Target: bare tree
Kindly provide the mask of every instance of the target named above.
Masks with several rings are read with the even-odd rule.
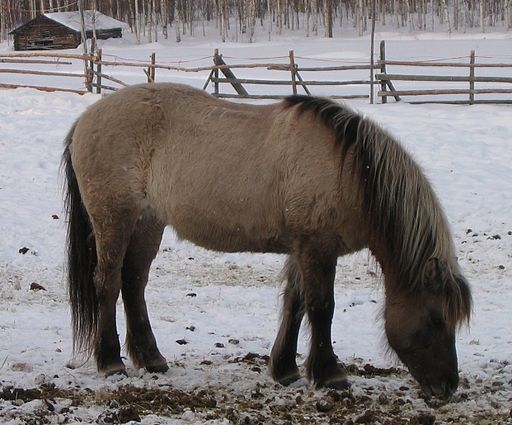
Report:
[[[181,42],[180,23],[180,13],[178,5],[178,2],[175,0],[174,3],[174,16],[175,22],[176,38],[176,42],[179,43]]]
[[[140,33],[141,26],[140,28],[140,22],[139,5],[138,0],[134,0],[134,8],[135,28],[135,33],[138,44],[141,40]]]
[[[333,17],[332,0],[324,0],[324,23],[325,37],[328,38],[332,38],[333,36]]]
[[[232,38],[254,41],[257,33],[256,21],[268,30],[269,40],[272,35],[281,33],[284,29],[301,33],[306,36],[321,34],[326,37],[332,37],[334,21],[342,28],[352,25],[362,35],[368,32],[367,24],[371,14],[371,0],[100,0],[84,0],[84,8],[91,10],[97,10],[129,24],[138,41],[157,41],[159,36],[168,37],[168,27],[174,25],[176,30],[176,41],[180,41],[184,34],[192,35],[201,25],[205,36],[208,23],[217,22],[220,39],[226,41],[231,30],[230,25],[236,24]],[[499,26],[507,30],[512,29],[512,0],[375,0],[379,27],[394,24],[398,30],[406,26],[411,30],[435,31],[438,25],[450,31],[465,31],[469,28],[479,28],[483,32]],[[11,30],[33,18],[38,14],[50,11],[77,11],[76,1],[70,0],[0,0],[0,40],[5,40]]]
[[[480,21],[479,19],[480,25],[480,30],[483,34],[485,31],[485,23],[484,19],[485,15],[484,16],[485,10],[485,0],[480,0],[480,5],[479,3],[480,9]]]
[[[315,36],[318,35],[318,0],[311,0],[312,23],[312,31]]]

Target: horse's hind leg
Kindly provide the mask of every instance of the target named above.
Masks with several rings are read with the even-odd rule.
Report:
[[[116,304],[122,285],[121,273],[123,261],[131,233],[137,219],[138,211],[135,205],[129,206],[126,202],[122,208],[106,210],[100,207],[90,214],[96,240],[97,260],[94,276],[94,280],[98,305],[98,323],[94,353],[99,371],[109,375],[117,373],[127,373],[120,356],[120,347],[116,324]]]
[[[304,302],[302,292],[302,283],[300,271],[295,257],[291,255],[288,259],[284,270],[287,282],[284,294],[284,300],[282,312],[281,323],[271,354],[270,363],[270,373],[275,380],[284,385],[288,385],[301,377],[296,362],[297,344],[300,327],[304,312]]]
[[[135,367],[139,368],[144,367],[150,372],[164,372],[168,370],[166,359],[160,354],[149,320],[144,293],[148,278],[150,266],[158,251],[165,225],[155,217],[151,211],[145,211],[138,221],[131,237],[130,242],[125,258],[122,271],[123,281],[122,292],[127,323],[127,335],[126,339],[127,349]]]
[[[334,310],[334,282],[337,257],[337,245],[335,240],[329,237],[315,239],[310,238],[300,244],[298,255],[301,273],[303,280],[305,305],[311,328],[311,348],[306,364],[308,378],[314,382],[318,387],[324,386],[337,389],[345,389],[349,386],[344,369],[338,364],[336,355],[334,353],[331,340],[331,327]]]

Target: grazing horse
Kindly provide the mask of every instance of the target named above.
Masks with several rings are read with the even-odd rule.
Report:
[[[307,314],[311,329],[311,349],[305,365],[307,376],[315,385],[341,389],[348,386],[345,370],[338,362],[331,343],[331,325],[335,303],[333,290],[337,258],[368,246],[383,270],[385,290],[385,329],[389,344],[420,384],[425,394],[448,398],[459,386],[455,334],[459,324],[470,319],[471,293],[458,265],[447,221],[431,187],[418,166],[391,135],[371,121],[328,99],[294,95],[277,104],[255,106],[225,102],[186,85],[162,83],[130,86],[95,103],[74,124],[67,137],[63,160],[67,180],[68,238],[68,276],[75,352],[94,354],[99,371],[106,374],[127,373],[121,357],[115,317],[116,301],[122,293],[127,323],[126,348],[135,366],[154,372],[165,372],[169,367],[157,347],[148,316],[144,293],[150,266],[157,253],[165,226],[170,224],[179,237],[211,250],[230,252],[267,252],[289,254],[285,268],[286,283],[281,323],[270,357],[270,373],[276,381],[287,385],[300,377],[296,361],[297,339],[303,315]]]

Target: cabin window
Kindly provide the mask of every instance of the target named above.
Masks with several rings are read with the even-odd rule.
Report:
[[[26,46],[30,49],[39,49],[48,47],[53,45],[54,44],[54,40],[49,30],[41,30],[39,33],[39,37],[38,37],[34,39],[28,40],[28,46]]]
[[[45,46],[52,45],[53,43],[53,39],[47,40],[49,39],[44,39],[46,40],[35,40],[35,45],[40,46]]]
[[[54,42],[53,38],[42,38],[44,39],[40,39],[28,40],[28,48],[33,48],[31,49],[38,48],[44,48],[46,47],[51,46],[55,43]]]

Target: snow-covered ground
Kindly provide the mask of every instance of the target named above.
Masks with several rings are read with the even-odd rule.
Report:
[[[508,106],[457,106],[396,104],[372,105],[360,100],[348,103],[395,134],[426,171],[451,222],[459,260],[473,290],[475,305],[470,327],[462,329],[457,338],[462,385],[450,404],[430,407],[419,397],[415,382],[386,352],[381,318],[383,293],[375,262],[366,251],[340,260],[336,282],[336,309],[333,330],[336,354],[351,368],[352,392],[339,394],[311,389],[305,381],[289,389],[274,384],[267,375],[265,364],[277,329],[281,288],[278,277],[285,258],[273,255],[226,254],[209,252],[178,240],[168,230],[153,266],[147,296],[155,334],[171,368],[166,374],[155,376],[130,368],[128,378],[99,378],[91,361],[71,370],[71,339],[64,270],[65,222],[59,166],[63,138],[72,123],[86,107],[98,100],[100,96],[37,92],[30,89],[0,90],[0,343],[0,423],[60,423],[124,421],[139,415],[144,424],[165,423],[341,423],[350,419],[359,423],[431,423],[433,415],[439,423],[512,423],[512,188],[512,108]],[[285,56],[291,48],[309,64],[325,64],[324,60],[367,60],[368,39],[317,40],[282,40],[271,43],[220,45],[223,54],[238,59]],[[442,38],[438,33],[427,40],[397,37],[388,41],[388,52],[401,59],[449,58],[468,54],[474,48],[483,58],[511,61],[512,41],[507,35]],[[206,64],[217,44],[204,42],[132,44],[125,40],[104,41],[103,51],[119,57],[146,59],[152,51],[169,61],[190,61],[191,66]],[[156,73],[159,78],[203,87],[207,74]],[[126,70],[126,82],[143,82],[143,71]],[[307,352],[307,328],[299,346],[301,364]],[[118,319],[120,335],[125,334],[121,304]],[[46,290],[30,289],[35,282]],[[46,77],[39,77],[40,84],[48,84]]]

